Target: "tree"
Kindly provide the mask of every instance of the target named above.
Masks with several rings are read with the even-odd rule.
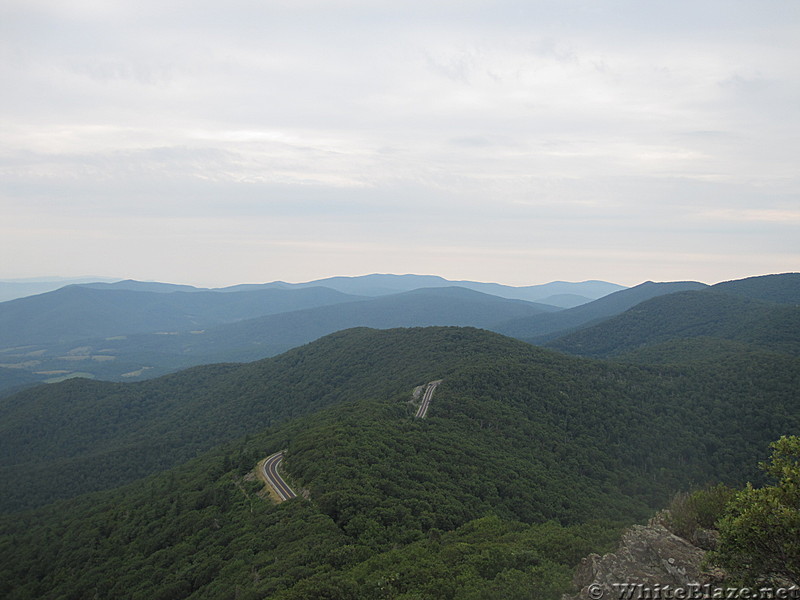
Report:
[[[762,584],[800,584],[800,436],[784,436],[771,445],[773,451],[771,462],[760,465],[766,472],[777,480],[777,485],[755,488],[750,484],[731,501],[726,515],[720,522],[720,543],[713,557],[714,562],[726,569],[732,578],[745,585]]]

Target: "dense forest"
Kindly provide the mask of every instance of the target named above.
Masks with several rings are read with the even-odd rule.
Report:
[[[800,356],[800,273],[786,273],[725,282],[702,289],[665,294],[642,302],[626,311],[548,342],[547,346],[557,350],[584,356],[632,360],[636,362],[691,362],[710,358],[721,353],[726,354],[741,352],[772,352]]]
[[[38,505],[52,497],[47,485],[26,484],[26,477],[58,482],[57,469],[36,464],[35,456],[51,457],[71,449],[73,483],[59,492],[71,497],[143,461],[151,472],[177,465],[124,487],[79,496],[0,519],[3,595],[10,598],[87,597],[225,598],[524,597],[556,597],[569,586],[571,569],[585,553],[609,548],[623,525],[642,520],[667,503],[674,492],[720,481],[733,485],[759,480],[758,461],[767,457],[770,442],[800,427],[798,360],[790,356],[732,357],[718,363],[677,366],[633,366],[566,356],[480,330],[450,327],[379,331],[363,329],[341,332],[276,358],[247,365],[218,365],[138,384],[73,381],[12,396],[3,405],[6,432],[38,427],[37,435],[4,435],[4,458],[18,485],[7,509]],[[252,471],[259,458],[285,448],[284,474],[306,496],[276,506],[264,497]],[[426,419],[414,419],[413,388],[432,379],[443,379]],[[24,466],[9,464],[13,455],[25,458]],[[104,463],[94,462],[103,447]]]
[[[623,354],[678,340],[690,340],[698,338],[732,341],[749,345],[754,349],[765,350],[800,356],[800,306],[779,304],[729,295],[711,291],[677,293],[659,297],[639,304],[635,308],[592,327],[562,337],[547,344],[553,349],[591,357],[615,358]]]
[[[800,460],[800,440],[787,438],[800,430],[800,362],[796,350],[796,277],[778,278],[719,289],[692,290],[657,296],[612,319],[553,343],[613,360],[565,354],[480,329],[457,327],[343,330],[273,358],[246,364],[212,364],[134,384],[75,379],[26,390],[0,399],[0,596],[7,598],[259,598],[557,598],[570,588],[573,568],[587,553],[611,550],[624,526],[645,520],[678,498],[716,508],[713,520],[704,512],[704,526],[718,526],[723,536],[717,559],[745,582],[783,572],[766,544],[756,564],[738,539],[753,539],[751,520],[792,552],[796,510],[789,505],[774,524],[764,502],[792,502]],[[300,496],[276,505],[253,470],[260,459],[279,450],[286,452],[281,471]],[[441,379],[426,418],[416,418],[415,388]],[[778,439],[776,466],[760,469]],[[724,502],[703,490],[724,490]]]
[[[112,487],[176,464],[215,445],[333,404],[365,398],[382,398],[406,394],[411,387],[450,372],[460,364],[482,360],[485,355],[524,352],[531,348],[525,344],[474,330],[434,329],[403,329],[384,332],[360,329],[337,333],[274,358],[243,365],[216,365],[200,367],[133,385],[76,379],[37,388],[0,400],[0,456],[3,509],[21,508],[85,492]]]
[[[605,454],[629,448],[639,462],[647,459],[637,446],[665,446],[653,455],[685,463],[692,453],[706,457],[692,477],[725,477],[753,455],[754,444],[767,444],[794,421],[793,395],[798,389],[796,358],[785,356],[735,354],[712,364],[664,368],[624,366],[572,358],[480,330],[452,328],[425,328],[381,331],[359,329],[338,333],[278,357],[249,364],[200,367],[136,385],[79,380],[29,390],[0,401],[0,453],[4,510],[19,509],[86,492],[113,487],[182,462],[215,445],[338,403],[372,399],[404,398],[415,385],[445,377],[431,419],[450,409],[449,424],[468,417],[479,424],[477,431],[500,429],[508,439],[523,422],[537,429],[527,433],[542,442],[554,440],[546,452],[556,452],[562,436],[570,441],[564,452],[586,453],[586,446],[573,444],[578,433],[590,436],[589,449],[600,446]],[[663,422],[672,437],[648,441],[648,423]],[[713,453],[685,447],[687,426],[702,446],[721,449]],[[682,468],[681,483],[688,481],[690,470]],[[753,413],[749,424],[742,423],[741,415]],[[450,400],[452,392],[460,394],[459,401]],[[640,468],[655,468],[645,461]]]

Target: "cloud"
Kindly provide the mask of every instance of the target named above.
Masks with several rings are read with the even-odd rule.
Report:
[[[30,245],[48,245],[47,223],[66,228],[61,239],[85,234],[81,219],[102,218],[102,226],[128,240],[125,219],[187,219],[184,243],[198,247],[213,243],[222,257],[236,229],[277,227],[284,250],[316,238],[333,249],[367,238],[371,254],[397,264],[403,238],[465,252],[472,241],[487,256],[551,256],[560,247],[565,256],[598,256],[618,246],[639,256],[642,273],[654,262],[634,250],[647,232],[656,251],[669,255],[674,242],[691,248],[691,256],[705,256],[704,244],[763,254],[765,264],[793,245],[785,241],[799,191],[795,157],[800,153],[798,110],[800,47],[796,34],[798,3],[778,1],[768,10],[754,1],[652,4],[619,0],[606,3],[503,0],[378,2],[362,0],[249,1],[180,3],[10,0],[0,10],[0,76],[6,84],[0,100],[0,207],[14,219],[39,219],[43,229],[25,227]],[[192,224],[216,220],[230,235],[192,234]],[[735,237],[748,222],[758,223],[759,241],[738,246]],[[442,265],[454,266],[454,252],[441,250]],[[409,269],[424,262],[421,254],[409,251]],[[595,277],[576,257],[571,270]],[[144,252],[138,259],[156,265],[160,259]],[[361,265],[354,249],[347,259]],[[98,271],[89,264],[76,271]]]
[[[800,210],[794,209],[717,209],[719,210],[705,211],[697,216],[708,219],[747,223],[759,222],[780,225],[793,228],[800,225]]]

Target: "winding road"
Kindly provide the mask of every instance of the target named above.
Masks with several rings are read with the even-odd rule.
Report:
[[[434,392],[436,388],[443,380],[431,381],[433,382],[428,383],[425,391],[419,408],[415,416],[417,418],[425,418]]]
[[[283,479],[278,472],[278,468],[284,457],[284,451],[280,451],[269,456],[260,463],[260,474],[263,478],[268,486],[276,493],[281,502],[297,497],[297,495]],[[423,395],[420,405],[415,415],[416,418],[425,418],[434,392],[442,380],[437,380],[428,383]]]
[[[266,458],[262,465],[262,471],[267,483],[278,495],[282,501],[296,497],[297,495],[285,482],[278,472],[277,468],[282,461],[284,456],[284,451],[280,451]]]

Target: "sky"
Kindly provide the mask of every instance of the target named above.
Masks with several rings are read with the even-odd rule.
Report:
[[[104,276],[214,286],[373,273],[414,273],[518,285],[598,279],[631,286],[644,281],[698,280],[709,283],[755,275],[800,270],[800,3],[795,0],[402,0],[136,0],[2,0],[0,14],[0,279],[48,276]]]

